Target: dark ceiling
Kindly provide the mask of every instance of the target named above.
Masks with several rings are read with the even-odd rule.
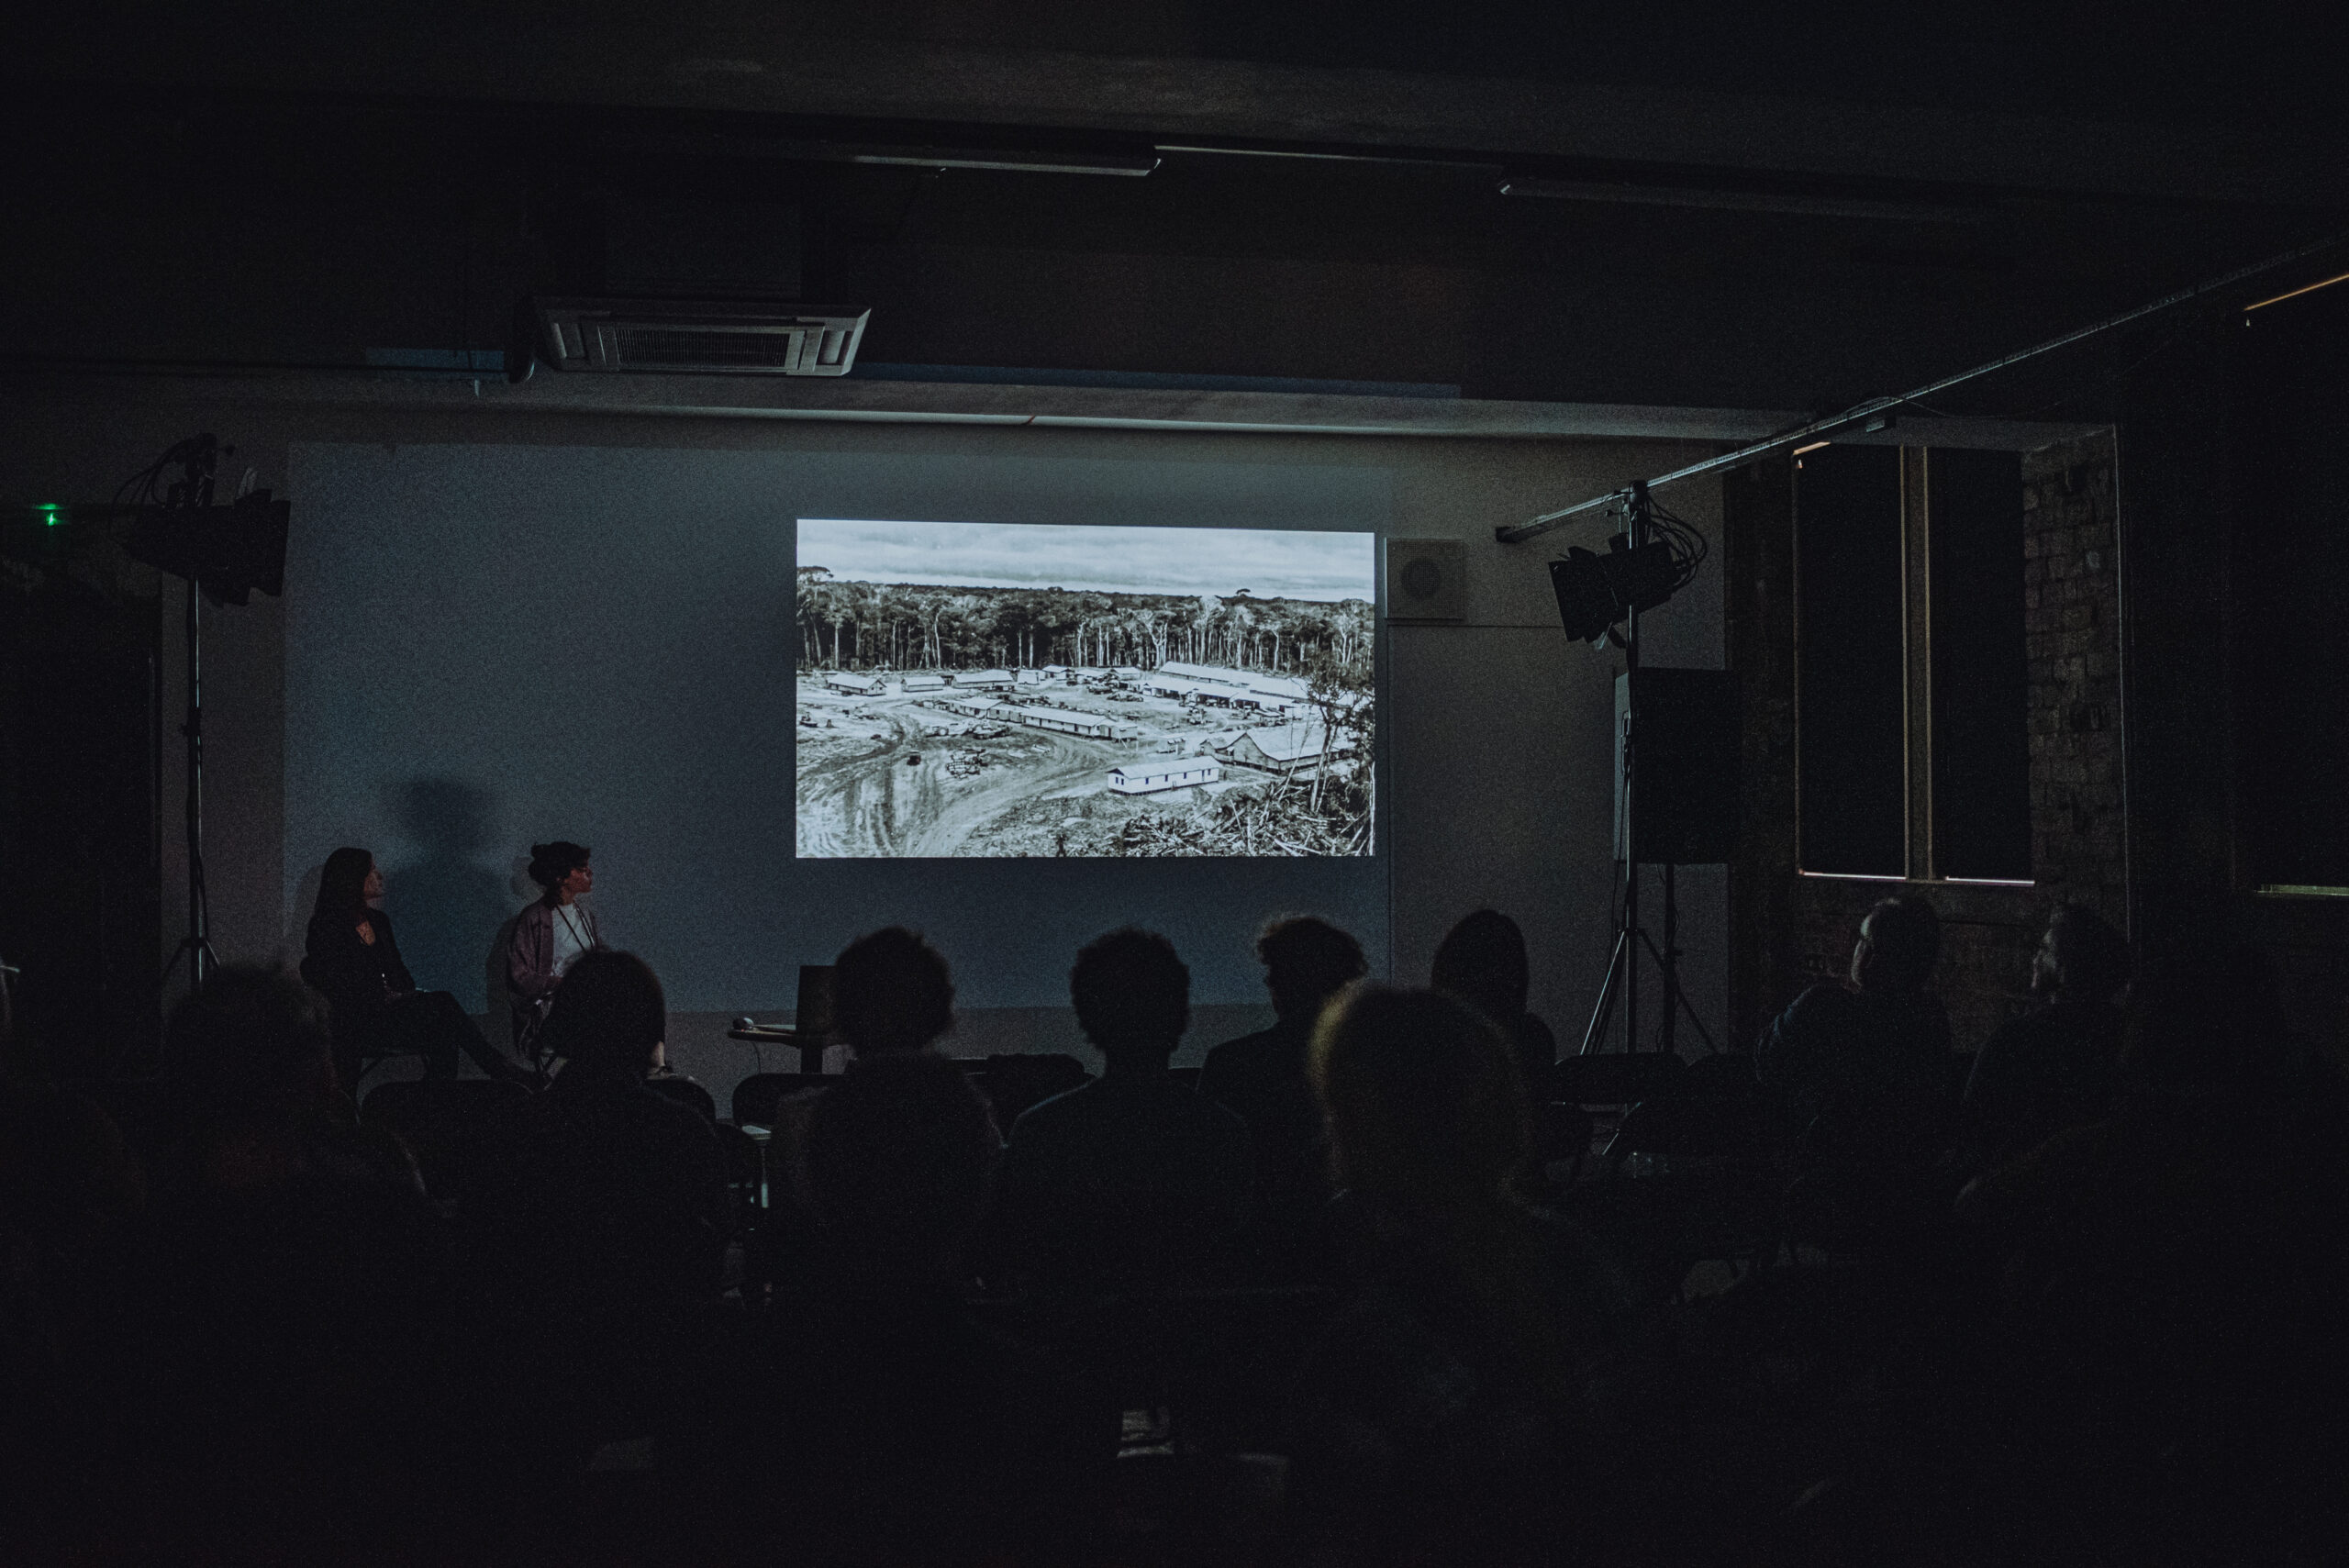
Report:
[[[15,359],[356,365],[371,349],[495,347],[515,297],[576,279],[598,204],[636,195],[794,207],[803,216],[807,293],[874,307],[867,361],[1445,384],[1471,396],[1766,408],[1819,408],[1914,384],[2349,222],[2349,171],[2322,78],[2337,58],[2307,21],[2276,11],[2060,6],[1816,8],[1186,2],[819,3],[782,8],[697,0],[649,8],[539,2],[403,6],[396,18],[237,3],[197,11],[105,5],[50,16],[26,37],[6,115],[18,159],[1,207],[18,235],[5,325]],[[1157,155],[1146,179],[865,165],[806,157],[809,144],[846,142]],[[2160,345],[2154,328],[1968,395],[1981,412],[2089,414],[2104,376]],[[1570,199],[1501,194],[1534,181]]]

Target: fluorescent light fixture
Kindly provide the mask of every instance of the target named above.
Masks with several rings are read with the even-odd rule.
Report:
[[[1776,191],[1744,190],[1607,181],[1510,177],[1499,185],[1502,195],[1598,203],[1670,206],[1936,223],[1975,223],[1994,216],[1994,207],[1913,200]]]
[[[1795,449],[1791,455],[1798,457],[1812,451],[1830,446],[1831,442],[1824,439]]]

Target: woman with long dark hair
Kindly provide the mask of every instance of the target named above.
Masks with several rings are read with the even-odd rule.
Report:
[[[416,1054],[424,1057],[428,1079],[454,1078],[460,1051],[470,1057],[490,1076],[529,1084],[532,1076],[492,1048],[453,996],[446,991],[420,992],[399,953],[388,916],[377,906],[384,882],[370,851],[345,846],[328,856],[307,933],[302,975],[331,1006],[335,1064],[341,1085],[354,1094],[363,1054]]]
[[[507,950],[507,990],[513,1014],[513,1035],[518,1046],[530,1040],[546,1016],[556,986],[579,956],[604,949],[593,913],[579,899],[593,890],[591,851],[585,846],[561,840],[532,846],[529,874],[542,890],[541,896],[515,917]]]

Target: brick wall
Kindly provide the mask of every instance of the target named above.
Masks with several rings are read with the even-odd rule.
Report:
[[[2114,446],[2108,431],[2027,454],[2023,462],[2032,886],[2010,887],[1832,879],[1798,875],[1793,815],[1795,805],[1792,467],[1782,462],[1755,465],[1725,484],[1731,656],[1744,705],[1745,823],[1740,860],[1732,869],[1732,1035],[1744,1040],[1806,984],[1842,974],[1861,919],[1876,900],[1907,890],[1930,898],[1943,918],[1943,955],[1936,978],[1959,1048],[1969,1050],[2028,1005],[2029,960],[2048,916],[2064,901],[2086,902],[2119,925],[2127,918],[2120,710],[2120,623]]]
[[[2127,918],[2121,733],[2120,611],[2113,442],[2108,432],[2030,453],[2024,459],[2025,606],[2029,675],[2033,875],[2043,905],[2073,900],[2089,905],[2119,926]]]

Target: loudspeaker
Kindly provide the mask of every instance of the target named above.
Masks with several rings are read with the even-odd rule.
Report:
[[[1623,752],[1628,723],[1637,725],[1631,736],[1635,763],[1631,826],[1636,860],[1648,863],[1709,864],[1728,862],[1734,854],[1739,814],[1740,709],[1733,674],[1728,671],[1647,668],[1617,678],[1615,691],[1615,845],[1619,860],[1625,842]]]
[[[1387,543],[1387,618],[1391,621],[1456,623],[1464,621],[1466,615],[1464,546],[1457,539],[1390,539]]]

